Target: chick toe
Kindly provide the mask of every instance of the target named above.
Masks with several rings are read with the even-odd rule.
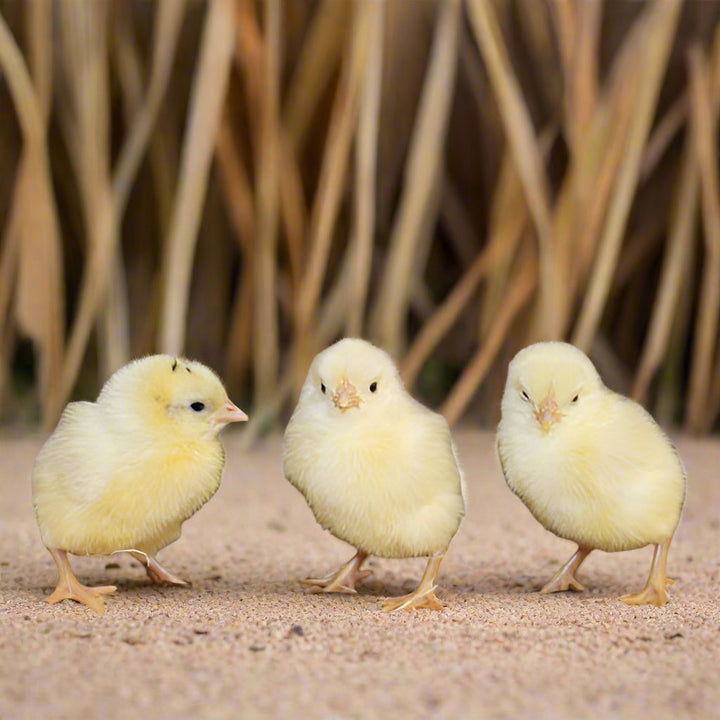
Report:
[[[656,545],[655,548],[649,577],[645,587],[640,592],[623,595],[620,600],[629,605],[636,605],[651,604],[659,607],[665,605],[667,601],[666,585],[674,582],[666,576],[666,567],[667,555],[669,548],[670,538],[666,542]]]
[[[302,583],[311,586],[311,592],[338,593],[354,594],[357,592],[355,588],[356,583],[372,575],[372,570],[361,571],[361,567],[367,557],[366,553],[358,551],[354,557],[340,569],[321,578],[308,578],[301,580]]]
[[[152,556],[148,556],[149,563],[146,567],[147,574],[151,581],[157,584],[166,584],[181,587],[189,587],[191,583],[186,581],[167,570]]]
[[[585,559],[593,549],[577,547],[578,549],[563,567],[559,569],[550,581],[544,585],[540,592],[542,594],[547,594],[566,591],[570,590],[580,592],[584,591],[585,587],[576,578],[574,574]]]
[[[405,596],[385,599],[382,605],[383,611],[388,612],[401,609],[408,610],[420,609],[441,610],[444,606],[437,598],[434,593],[437,588],[435,581],[444,553],[429,558],[424,574],[416,590]]]
[[[394,598],[389,598],[382,602],[382,608],[384,612],[389,612],[401,609],[408,611],[420,609],[428,609],[436,611],[442,610],[444,606],[437,598],[434,593],[437,586],[423,589],[419,588],[412,593],[405,596]]]
[[[636,593],[631,593],[620,597],[621,601],[629,605],[644,605],[648,604],[660,607],[665,605],[667,601],[667,594],[664,587],[652,585],[648,585],[643,590]]]
[[[50,604],[55,604],[67,599],[74,600],[87,606],[99,615],[105,615],[105,607],[102,596],[116,592],[116,586],[109,586],[89,587],[82,584],[76,577],[70,565],[65,551],[53,549],[48,549],[56,562],[58,570],[58,583],[53,593],[44,600]]]

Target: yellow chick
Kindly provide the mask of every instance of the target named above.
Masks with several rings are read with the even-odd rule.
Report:
[[[356,555],[341,569],[322,578],[304,580],[321,592],[355,593],[355,583],[371,573],[360,570],[368,555],[386,558],[430,557],[424,575],[415,592],[383,602],[384,610],[424,608],[439,610],[442,606],[435,596],[435,579],[443,557],[464,516],[464,480],[446,420],[414,400],[405,390],[390,355],[361,339],[343,339],[323,351],[312,361],[297,406],[284,434],[284,469],[286,477],[305,497],[320,525],[357,549]]]
[[[522,349],[510,363],[502,403],[502,415],[497,434],[498,453],[507,484],[543,526],[555,534],[578,544],[578,550],[542,589],[541,593],[584,589],[574,574],[593,549],[609,552],[631,550],[651,544],[655,546],[649,578],[644,590],[619,598],[627,604],[666,604],[666,563],[668,550],[684,504],[686,481],[683,465],[674,447],[652,417],[640,405],[606,388],[589,358],[575,346],[560,342],[543,342]]]
[[[96,402],[71,402],[35,461],[32,477],[33,500],[41,537],[56,563],[59,577],[55,591],[46,599],[51,604],[68,598],[83,603],[102,616],[105,611],[102,596],[114,592],[116,587],[86,587],[76,579],[66,553],[78,555],[106,555],[123,551],[142,560],[152,581],[181,585],[187,584],[163,568],[153,555],[180,537],[182,523],[195,513],[218,490],[225,454],[217,434],[228,423],[247,420],[247,415],[230,401],[220,380],[212,371],[200,363],[161,354],[138,359],[117,371],[105,384]]]

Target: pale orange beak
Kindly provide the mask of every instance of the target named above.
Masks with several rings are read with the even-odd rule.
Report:
[[[357,393],[355,386],[350,383],[347,377],[343,377],[342,382],[337,386],[332,398],[333,404],[343,412],[352,407],[358,407],[360,403],[360,399]]]
[[[553,425],[563,417],[563,414],[558,412],[558,405],[554,397],[554,392],[551,390],[538,407],[535,413],[537,419],[543,431],[547,433]]]
[[[230,400],[227,400],[223,408],[214,414],[213,421],[214,424],[226,424],[236,422],[244,422],[248,420],[248,416]]]

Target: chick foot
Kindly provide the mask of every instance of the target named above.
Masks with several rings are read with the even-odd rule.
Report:
[[[91,587],[83,585],[76,577],[68,560],[66,551],[48,548],[56,564],[58,571],[58,583],[53,593],[44,600],[50,604],[55,604],[66,599],[71,599],[87,606],[99,615],[105,615],[105,607],[102,596],[116,592],[116,586],[107,586]]]
[[[420,609],[441,610],[444,606],[437,598],[434,593],[437,587],[435,581],[444,553],[429,558],[427,566],[421,581],[416,590],[405,596],[385,599],[382,604],[383,612],[389,612],[401,609],[407,610]]]
[[[317,593],[321,592],[330,593],[334,592],[352,594],[357,592],[355,588],[356,583],[371,575],[373,571],[361,571],[360,568],[368,556],[363,551],[358,551],[356,555],[346,564],[337,571],[321,578],[307,578],[300,581],[304,584],[312,586],[311,591]]]
[[[666,577],[666,564],[670,541],[669,538],[667,541],[655,546],[650,574],[645,587],[640,592],[623,595],[620,600],[629,605],[637,605],[650,604],[660,607],[666,604],[667,600],[666,584],[673,584],[673,580]]]
[[[167,584],[182,587],[189,587],[191,584],[168,571],[153,557],[144,552],[134,549],[132,550],[116,551],[119,552],[126,552],[145,566],[146,572],[151,581],[157,584]]]
[[[577,550],[564,566],[560,568],[550,581],[544,585],[540,592],[542,594],[546,594],[571,590],[580,592],[585,590],[585,587],[576,579],[574,574],[592,550],[591,548],[584,548],[578,547]]]

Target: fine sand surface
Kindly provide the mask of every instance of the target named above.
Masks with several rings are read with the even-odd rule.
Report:
[[[214,499],[186,524],[182,538],[159,555],[169,569],[193,581],[189,589],[150,586],[141,567],[128,557],[72,559],[80,579],[90,584],[117,584],[104,618],[69,600],[51,607],[42,601],[55,584],[55,567],[40,541],[31,511],[29,476],[40,438],[5,438],[0,445],[0,718],[389,718],[719,718],[720,707],[720,442],[678,439],[689,477],[689,499],[670,554],[669,573],[675,580],[666,607],[627,607],[616,598],[645,584],[651,556],[650,548],[619,554],[593,553],[579,574],[589,590],[542,597],[536,590],[575,549],[541,528],[506,487],[495,461],[491,434],[462,429],[456,436],[468,480],[469,513],[441,570],[439,597],[447,604],[443,612],[381,613],[380,598],[409,591],[421,577],[424,560],[370,561],[374,573],[358,596],[310,595],[296,578],[326,573],[350,558],[352,550],[317,527],[303,499],[282,477],[279,438],[271,438],[249,453],[240,450],[241,432],[227,436],[228,460],[222,487]]]

